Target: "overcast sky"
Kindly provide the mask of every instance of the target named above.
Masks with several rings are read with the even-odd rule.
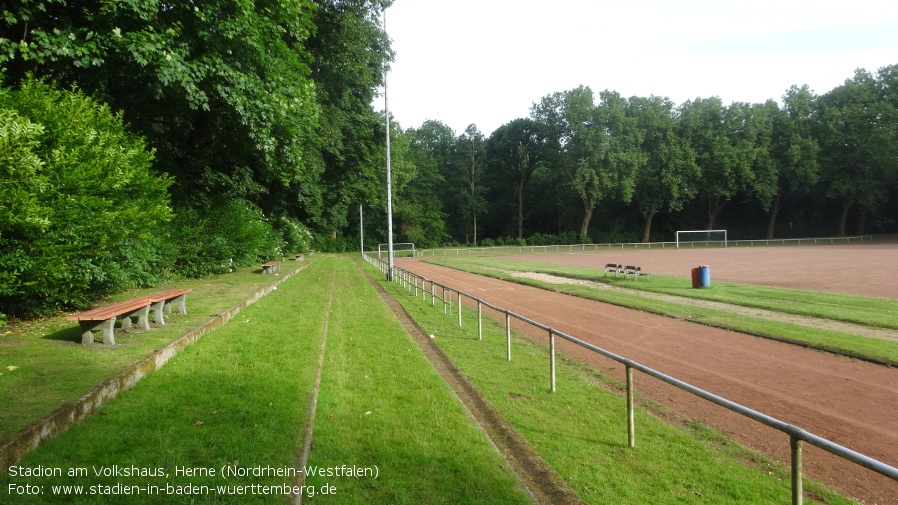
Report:
[[[807,85],[821,95],[850,78],[859,67],[875,73],[880,67],[898,63],[898,3],[893,0],[757,0],[737,2],[722,0],[397,0],[386,12],[386,28],[397,54],[388,77],[389,111],[404,129],[420,126],[427,119],[440,120],[459,134],[472,122],[488,137],[500,125],[528,115],[531,105],[546,95],[585,85],[597,92],[608,88],[626,96],[666,96],[677,104],[699,97],[719,96],[726,104],[734,101],[757,102],[780,98],[791,85]],[[373,105],[383,111],[382,96]]]

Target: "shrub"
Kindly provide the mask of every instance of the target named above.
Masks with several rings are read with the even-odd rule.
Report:
[[[294,219],[283,216],[273,221],[274,227],[280,234],[284,242],[284,251],[292,253],[305,253],[310,250],[314,238],[312,233],[305,225]]]
[[[258,207],[241,199],[235,199],[204,209],[181,209],[172,228],[172,242],[177,245],[175,267],[178,273],[187,277],[198,277],[229,272],[238,267],[245,267],[268,260],[283,258],[285,242]]]
[[[151,171],[153,156],[144,139],[127,132],[120,115],[113,114],[106,105],[99,104],[76,89],[69,91],[56,90],[46,83],[24,80],[19,90],[0,88],[0,199],[4,204],[0,224],[0,296],[0,312],[27,315],[53,312],[62,308],[82,308],[95,299],[129,286],[141,286],[158,282],[172,261],[163,254],[162,230],[171,215],[167,190],[172,181]]]

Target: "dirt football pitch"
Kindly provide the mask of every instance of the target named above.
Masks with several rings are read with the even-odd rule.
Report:
[[[867,363],[735,332],[718,329],[428,264],[418,259],[400,259],[396,264],[413,272],[532,319],[705,390],[791,424],[893,466],[898,466],[898,369]],[[606,262],[636,265],[653,274],[689,278],[693,267],[704,265],[710,266],[712,288],[715,280],[898,299],[898,242],[876,243],[862,245],[747,247],[700,249],[655,249],[507,256],[502,259],[602,268]],[[742,444],[789,465],[789,436],[642,374],[636,374],[636,391],[672,408],[671,421],[697,420],[714,427]],[[806,476],[823,481],[832,489],[867,504],[898,504],[898,483],[804,443],[804,468]],[[618,380],[625,380],[624,366],[564,341],[558,348]],[[537,341],[547,341],[547,335],[518,323],[512,327],[528,333]]]

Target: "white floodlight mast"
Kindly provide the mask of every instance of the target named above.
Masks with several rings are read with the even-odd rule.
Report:
[[[384,92],[385,106],[386,128],[386,167],[387,189],[387,202],[388,250],[388,263],[387,280],[392,282],[394,263],[393,240],[392,213],[391,180],[390,137],[390,127],[387,86],[387,76],[388,72],[385,67],[384,76]],[[386,33],[386,8],[384,8],[383,17],[384,32]]]

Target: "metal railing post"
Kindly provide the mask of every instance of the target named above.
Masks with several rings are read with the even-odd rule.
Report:
[[[478,298],[477,302],[478,312],[478,339],[482,341],[482,304],[480,300]]]
[[[556,372],[555,349],[555,336],[553,332],[549,330],[550,363],[550,368],[551,382],[550,380],[551,392],[555,393],[556,389]]]
[[[507,352],[507,360],[511,362],[511,319],[510,315],[507,311],[505,312],[506,318],[506,330]]]
[[[458,292],[458,326],[461,327],[462,325],[462,296],[461,292]]]
[[[634,391],[633,370],[631,366],[627,363],[626,368],[627,396],[627,412],[628,434],[628,444],[630,448],[635,447],[635,427],[634,404]]]
[[[796,434],[790,434],[791,455],[792,465],[792,473],[791,477],[792,483],[792,505],[802,505],[803,501],[803,487],[802,464],[802,442]]]
[[[431,283],[431,297],[432,307],[435,306],[435,285],[432,280]]]

